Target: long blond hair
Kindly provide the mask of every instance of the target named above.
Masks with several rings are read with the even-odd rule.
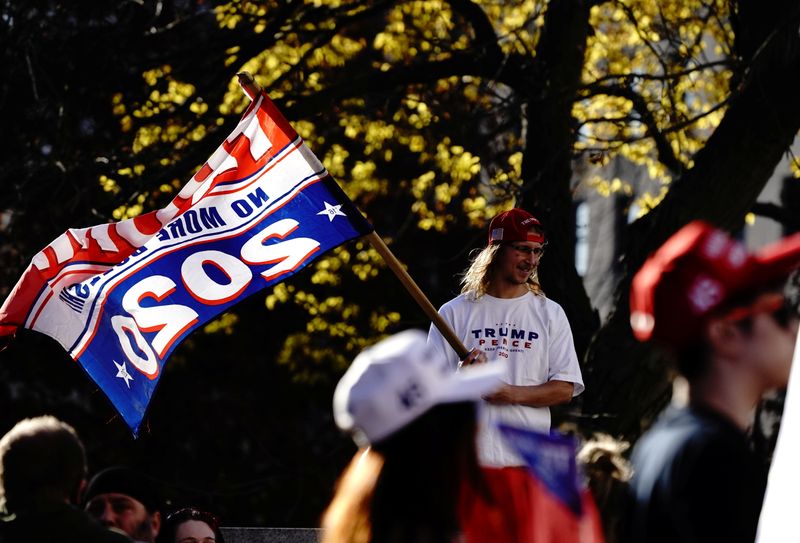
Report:
[[[335,494],[322,519],[323,536],[322,543],[425,542],[453,541],[460,530],[458,508],[461,492],[471,489],[489,501],[490,495],[479,466],[475,444],[476,430],[476,406],[474,402],[457,402],[437,405],[403,428],[366,449],[359,450],[338,481]]]
[[[323,535],[321,543],[369,543],[372,539],[372,527],[370,517],[372,501],[379,476],[384,463],[384,457],[370,448],[358,450],[338,482],[335,496],[325,511],[322,520]]]
[[[471,299],[476,300],[486,294],[490,281],[492,272],[503,244],[493,244],[480,249],[473,250],[471,263],[461,277],[462,293],[467,294]],[[533,270],[526,283],[527,287],[533,294],[545,296],[538,279],[538,264]]]

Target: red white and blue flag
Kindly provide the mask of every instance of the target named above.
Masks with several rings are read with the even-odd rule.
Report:
[[[503,437],[524,461],[531,478],[531,484],[526,495],[528,502],[528,510],[523,512],[522,521],[532,523],[525,540],[531,543],[604,543],[604,535],[600,515],[591,492],[581,481],[581,476],[577,463],[577,443],[572,437],[555,432],[543,433],[500,423],[499,428]]]
[[[576,458],[577,452],[575,440],[571,437],[554,432],[546,433],[500,424],[499,428],[504,438],[523,459],[532,475],[538,479],[553,496],[576,516],[582,515],[582,490]]]
[[[102,389],[136,436],[168,356],[186,335],[242,299],[291,276],[326,251],[373,229],[266,95],[261,92],[246,111],[236,128],[166,208],[120,222],[67,231],[39,252],[0,309],[0,337],[13,335],[20,326],[55,338]]]

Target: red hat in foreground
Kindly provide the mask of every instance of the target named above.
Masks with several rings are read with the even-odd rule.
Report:
[[[676,349],[686,346],[700,336],[705,319],[726,303],[748,292],[754,292],[780,280],[785,280],[800,264],[800,234],[796,234],[766,247],[757,253],[749,253],[741,243],[703,221],[694,221],[677,232],[645,262],[633,279],[630,298],[631,324],[635,337],[641,341],[653,339]]]
[[[513,208],[495,216],[490,222],[488,242],[489,245],[504,242],[510,242],[529,241],[541,243],[545,243],[545,235],[528,232],[533,227],[541,227],[541,222],[528,212],[518,208]]]

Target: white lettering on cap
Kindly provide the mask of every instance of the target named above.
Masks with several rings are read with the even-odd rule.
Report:
[[[707,276],[699,276],[689,289],[688,296],[691,308],[695,314],[702,314],[718,304],[723,299],[724,293],[724,289],[720,283],[716,280]]]
[[[725,250],[728,243],[729,239],[725,234],[719,231],[713,231],[708,237],[703,247],[703,253],[709,258],[714,259],[720,256]]]
[[[743,266],[747,259],[748,255],[747,251],[741,244],[737,243],[730,249],[728,256],[728,260],[730,264],[733,268],[739,268]]]
[[[404,388],[397,390],[399,404],[407,410],[413,409],[425,400],[426,392],[424,387],[419,383],[412,380]]]

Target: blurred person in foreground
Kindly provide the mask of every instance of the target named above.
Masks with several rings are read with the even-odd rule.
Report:
[[[87,465],[84,447],[73,427],[51,416],[42,416],[22,420],[0,439],[0,504],[9,517],[0,522],[0,542],[53,543],[64,541],[76,541],[98,543],[131,543],[125,535],[107,529],[78,508],[80,493],[86,486]]]
[[[99,472],[89,482],[83,500],[85,510],[104,525],[124,531],[136,542],[154,543],[160,531],[162,520],[162,503],[154,481],[144,474],[125,466],[113,466]]]
[[[322,519],[323,543],[409,542],[424,543],[452,543],[460,541],[459,502],[464,487],[480,487],[481,481],[475,450],[475,402],[501,385],[503,369],[495,364],[487,364],[456,373],[427,347],[425,332],[417,330],[407,330],[380,341],[357,356],[337,386],[333,399],[335,422],[343,430],[351,433],[359,449],[339,480],[334,496]]]
[[[209,512],[191,507],[186,507],[173,512],[167,515],[157,541],[161,543],[224,543],[224,538],[220,528],[219,518]]]
[[[631,325],[638,340],[654,340],[675,357],[677,369],[689,382],[689,403],[685,408],[668,408],[654,427],[645,434],[635,448],[632,459],[634,474],[630,484],[631,500],[626,521],[625,541],[654,543],[707,541],[754,542],[768,472],[764,461],[753,452],[746,437],[758,402],[767,391],[787,385],[798,327],[796,281],[785,281],[800,264],[800,233],[752,254],[722,231],[698,220],[681,229],[647,260],[633,280],[631,294]]]

